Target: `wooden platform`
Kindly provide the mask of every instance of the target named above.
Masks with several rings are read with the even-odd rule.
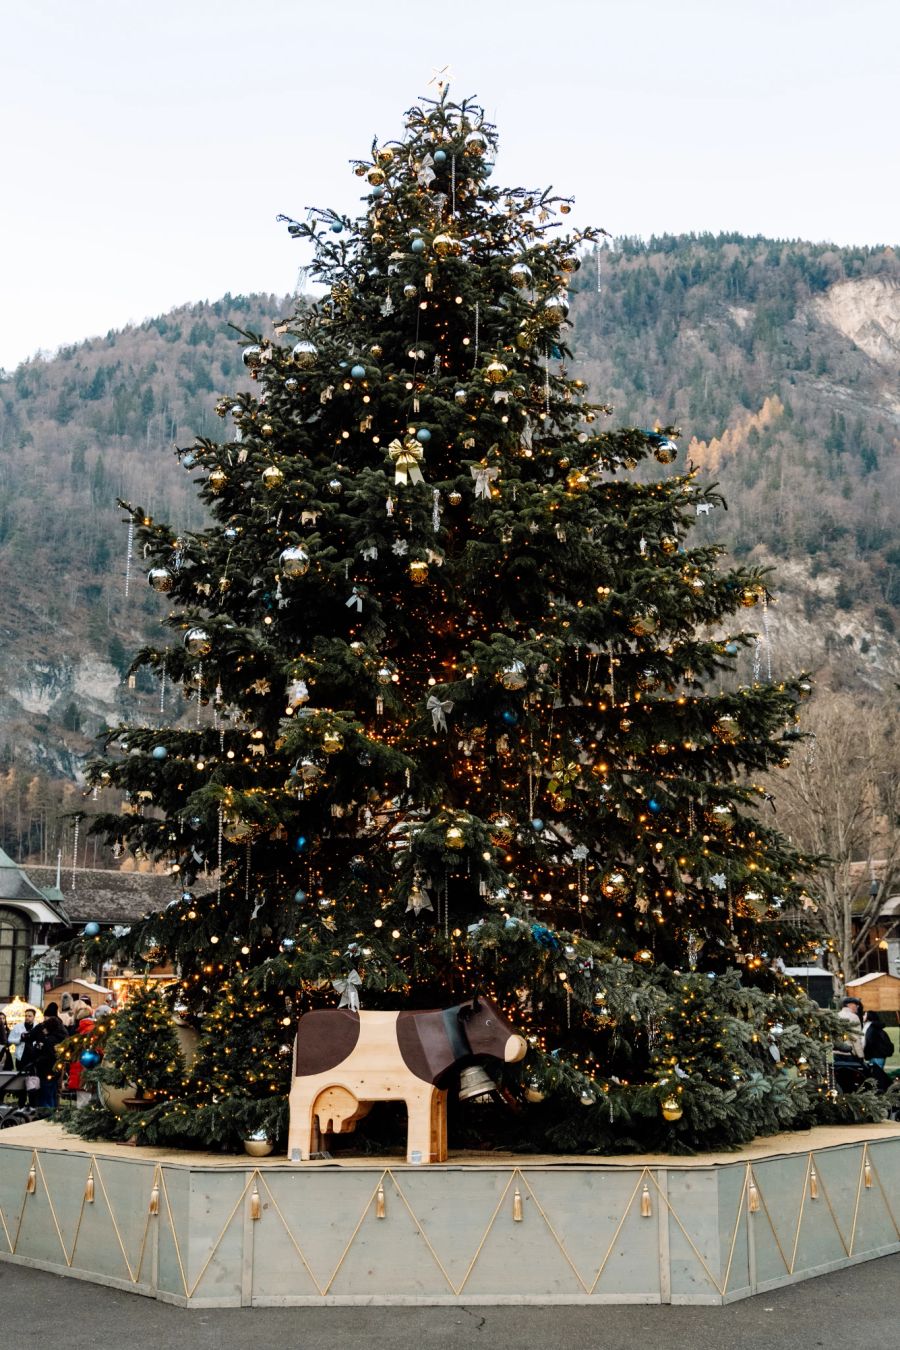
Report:
[[[303,1163],[105,1144],[87,1145],[54,1124],[41,1123],[0,1132],[0,1257],[190,1306],[350,1304],[649,1303],[723,1303],[900,1249],[900,1124],[831,1128],[761,1139],[739,1152],[676,1158],[666,1155],[589,1156],[455,1153],[444,1163],[420,1168],[400,1158],[347,1157]]]

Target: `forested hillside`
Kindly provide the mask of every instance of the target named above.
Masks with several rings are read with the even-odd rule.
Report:
[[[755,659],[776,674],[808,664],[831,684],[883,686],[897,675],[895,624],[900,600],[900,471],[900,264],[891,250],[853,249],[728,236],[621,240],[585,261],[571,288],[574,362],[596,396],[614,405],[613,423],[676,424],[684,431],[684,455],[721,483],[730,510],[697,517],[699,535],[722,540],[735,555],[769,558],[779,570],[773,589],[780,602],[768,618],[769,641]],[[0,769],[4,774],[0,846],[54,857],[59,830],[34,775],[72,779],[103,722],[154,714],[155,690],[128,687],[122,678],[130,655],[163,611],[164,600],[147,589],[138,558],[125,599],[126,528],[115,498],[126,497],[183,529],[200,520],[193,482],[172,451],[198,434],[218,438],[226,433],[215,413],[216,398],[246,384],[237,329],[265,332],[293,306],[289,299],[252,295],[192,306],[23,365],[0,379],[0,560],[4,581],[0,628]]]

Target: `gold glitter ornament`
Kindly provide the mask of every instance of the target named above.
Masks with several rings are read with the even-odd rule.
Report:
[[[489,363],[485,370],[485,377],[490,383],[497,384],[502,383],[508,375],[508,368],[504,363],[495,360]]]
[[[409,563],[409,575],[414,584],[422,584],[427,580],[428,574],[428,566],[425,561],[414,560]]]
[[[227,475],[222,468],[218,467],[211,470],[207,481],[210,489],[216,493],[220,492],[227,482]]]
[[[283,480],[284,475],[281,469],[275,465],[269,465],[263,472],[261,476],[263,486],[268,490],[272,490],[279,486]]]

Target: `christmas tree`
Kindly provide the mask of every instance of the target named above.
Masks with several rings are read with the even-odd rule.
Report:
[[[170,1012],[158,991],[147,982],[133,989],[124,1008],[117,1016],[105,1043],[102,1066],[96,1071],[96,1080],[117,1087],[133,1087],[135,1100],[168,1098],[178,1093],[184,1082],[185,1070],[183,1058]]]
[[[754,779],[784,761],[808,681],[737,683],[735,672],[768,589],[761,570],[724,567],[719,546],[690,546],[690,522],[720,498],[679,460],[675,428],[613,430],[570,367],[569,294],[593,266],[601,230],[564,231],[568,198],[492,183],[497,135],[473,101],[453,103],[445,89],[407,112],[404,134],[353,165],[365,191],[357,220],[318,209],[286,228],[313,249],[309,276],[325,293],[276,326],[276,341],[245,333],[249,387],[218,402],[231,433],[178,451],[210,512],[208,529],[182,534],[126,503],[153,589],[168,598],[172,645],[142,650],[135,662],[182,689],[190,711],[176,726],[116,728],[92,779],[124,789],[127,809],[100,822],[107,834],[168,864],[174,899],[115,945],[177,964],[180,1000],[220,1038],[206,1077],[222,1135],[241,1136],[252,1097],[268,1127],[290,1079],[289,1043],[297,1013],[326,1003],[392,1008],[449,1006],[480,989],[495,998],[532,1045],[525,1063],[503,1071],[507,1103],[462,1125],[527,1147],[608,1148],[730,1145],[762,1132],[847,1114],[825,1079],[831,1021],[777,973],[779,959],[807,950],[805,934],[789,921],[800,861],[774,824]],[[247,1039],[246,1008],[270,1021],[272,1044]],[[184,1137],[193,1118],[187,1099],[162,1111]],[[234,1075],[250,1053],[259,1073]],[[239,989],[244,1011],[222,1016]]]

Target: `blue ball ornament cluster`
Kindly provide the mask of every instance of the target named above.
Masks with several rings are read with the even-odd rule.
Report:
[[[417,237],[412,240],[410,247],[413,253],[420,254],[424,252],[426,247],[425,242],[421,237]]]
[[[418,441],[423,445],[428,443],[431,438],[431,433],[428,428],[422,427],[417,430],[415,434]]]
[[[364,366],[360,364],[355,364],[351,370],[351,376],[354,380],[361,381],[365,379],[366,375],[366,370]]]
[[[448,158],[445,150],[439,149],[434,152],[433,159],[435,164],[444,164]]]
[[[88,1069],[96,1067],[100,1063],[101,1055],[95,1050],[86,1047],[79,1056],[79,1062],[83,1067]]]
[[[96,937],[100,931],[100,924],[94,921],[90,921],[85,924],[83,930],[83,936],[91,938]]]

